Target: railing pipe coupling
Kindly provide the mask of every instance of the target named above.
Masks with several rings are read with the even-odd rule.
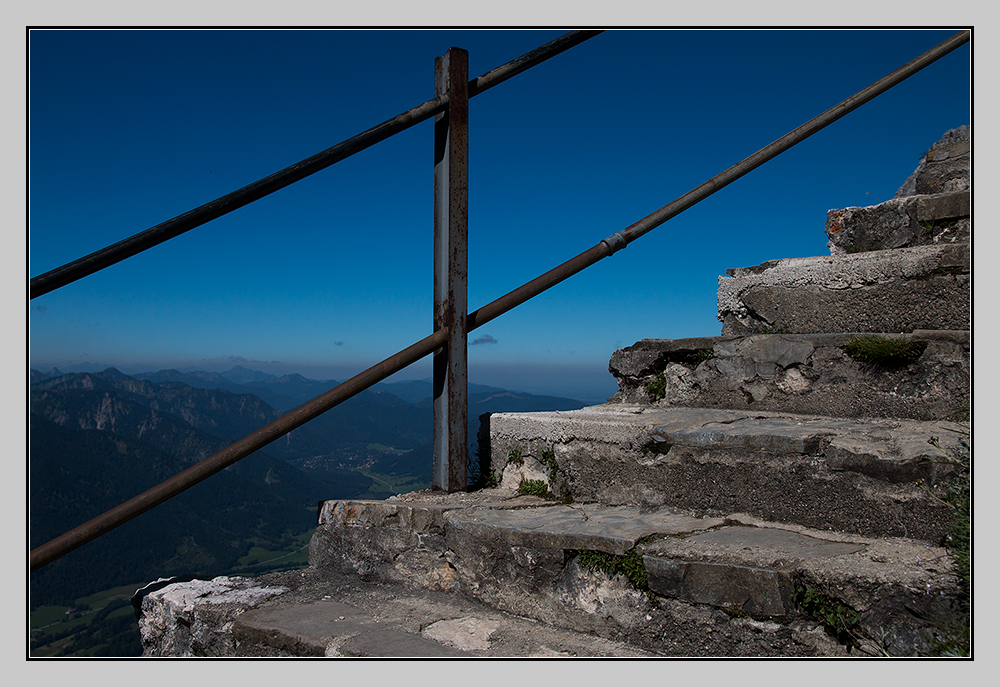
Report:
[[[609,248],[609,256],[622,249],[628,245],[628,241],[620,231],[619,231],[606,238],[602,239],[601,242]]]

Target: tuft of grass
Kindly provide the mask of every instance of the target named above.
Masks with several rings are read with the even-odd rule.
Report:
[[[927,346],[927,342],[920,342],[907,339],[888,338],[875,335],[855,336],[846,344],[842,348],[847,355],[858,362],[880,369],[897,369],[908,365],[916,361],[923,353]]]
[[[808,616],[824,624],[830,633],[836,637],[837,641],[846,644],[856,644],[858,639],[857,627],[860,621],[860,614],[842,603],[825,595],[811,587],[795,585],[793,597],[796,602]]]
[[[652,380],[646,384],[645,389],[652,402],[657,402],[663,399],[666,394],[666,381],[664,373],[661,372]]]
[[[541,461],[542,465],[548,469],[548,474],[550,483],[554,483],[557,476],[559,467],[555,457],[554,451],[550,449],[542,450]]]
[[[519,495],[533,495],[549,499],[556,499],[555,495],[550,491],[547,483],[543,480],[528,480],[522,479],[519,485],[516,493]]]
[[[496,471],[491,470],[488,475],[483,477],[480,484],[478,484],[475,490],[479,489],[496,488],[500,483],[500,477]]]
[[[515,449],[508,452],[508,462],[517,465],[523,465],[524,460],[520,450]]]
[[[578,562],[585,568],[604,571],[610,575],[623,575],[635,589],[644,592],[651,603],[657,604],[656,596],[648,589],[647,574],[641,555],[633,548],[622,556],[589,550],[580,551],[578,555]]]

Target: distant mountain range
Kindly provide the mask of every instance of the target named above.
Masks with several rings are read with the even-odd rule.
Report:
[[[32,605],[68,599],[115,585],[179,573],[219,574],[229,571],[253,544],[280,548],[295,535],[313,527],[317,501],[336,498],[384,498],[369,475],[389,476],[400,491],[430,487],[432,416],[430,381],[382,383],[347,401],[163,505],[32,574]],[[129,376],[112,367],[100,372],[29,371],[29,540],[33,548],[136,495],[259,428],[336,385],[336,381],[315,381],[296,374],[276,377],[238,366],[224,373],[166,370]],[[481,413],[575,409],[586,404],[570,399],[517,393],[491,387],[469,385],[470,443],[474,443]]]

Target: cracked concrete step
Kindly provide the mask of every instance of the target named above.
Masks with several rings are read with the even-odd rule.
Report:
[[[233,637],[241,653],[247,653],[252,646],[262,653],[270,649],[297,656],[410,657],[445,657],[470,656],[467,652],[443,644],[425,635],[407,631],[397,622],[380,622],[372,615],[355,606],[331,600],[321,600],[291,604],[267,604],[239,615],[233,622]]]
[[[753,267],[727,269],[727,276],[718,278],[718,318],[723,324],[722,335],[744,335],[767,332],[807,333],[816,332],[907,332],[920,329],[949,330],[968,330],[971,323],[971,263],[969,242],[952,244],[919,246],[848,254],[775,260]]]
[[[626,644],[509,615],[458,595],[380,582],[364,582],[323,569],[268,574],[257,578],[225,577],[170,584],[143,597],[139,621],[145,656],[372,657],[437,658],[594,656],[637,657],[652,655]]]
[[[498,489],[460,497],[423,491],[384,502],[336,501],[325,502],[309,559],[315,567],[372,579],[456,591],[501,610],[554,625],[621,639],[656,654],[705,650],[688,642],[703,643],[707,632],[720,632],[714,639],[741,637],[752,649],[737,644],[721,655],[812,655],[839,655],[845,647],[825,641],[806,612],[817,599],[845,610],[860,646],[878,636],[881,650],[903,655],[928,648],[956,602],[958,587],[945,551],[920,541],[898,538],[880,539],[764,521],[742,514],[703,518],[669,507],[654,510],[595,504],[560,504],[533,497],[515,497],[510,490]],[[580,552],[630,556],[633,571],[641,567],[648,589],[637,588],[623,576],[588,566]],[[780,640],[775,654],[760,643],[763,628]]]
[[[819,414],[824,416],[901,418],[931,420],[967,415],[971,405],[971,339],[968,331],[919,331],[905,334],[880,334],[884,338],[911,343],[916,359],[893,366],[872,364],[851,359],[844,347],[863,334],[765,334],[743,337],[704,337],[672,340],[646,339],[612,354],[608,370],[617,378],[619,389],[612,402],[660,406],[679,406]]]
[[[523,479],[543,480],[557,497],[610,505],[671,506],[708,514],[743,512],[772,520],[872,536],[900,536],[939,543],[950,528],[950,510],[941,502],[957,469],[953,458],[959,454],[964,428],[955,423],[876,419],[850,419],[798,414],[678,407],[656,408],[607,403],[570,412],[496,413],[483,418],[490,440],[481,443],[489,471],[500,477],[501,486],[515,490]]]

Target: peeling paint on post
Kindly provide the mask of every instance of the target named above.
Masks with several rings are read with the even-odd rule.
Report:
[[[433,354],[434,388],[433,394],[434,436],[432,487],[450,492],[463,491],[467,488],[467,308],[468,124],[468,51],[453,47],[443,56],[435,59],[435,96],[449,95],[448,110],[435,118],[434,165],[434,331],[446,327],[449,332],[448,343]]]

